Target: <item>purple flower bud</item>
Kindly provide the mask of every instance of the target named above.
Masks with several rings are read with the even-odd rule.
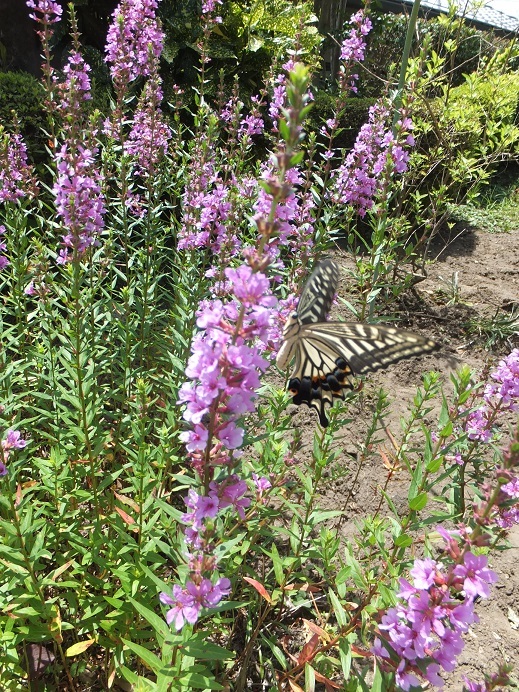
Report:
[[[27,440],[21,439],[21,433],[12,429],[8,429],[4,438],[1,442],[2,447],[6,451],[12,449],[23,449],[27,444]]]

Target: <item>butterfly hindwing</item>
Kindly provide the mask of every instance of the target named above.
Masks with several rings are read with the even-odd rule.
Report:
[[[296,366],[293,377],[312,376],[308,369],[310,360],[317,371],[326,372],[339,357],[346,361],[354,375],[359,375],[385,368],[401,360],[437,350],[438,345],[432,340],[408,331],[389,326],[371,325],[359,323],[325,322],[317,324],[301,326],[296,352]],[[297,356],[301,347],[306,353],[306,362]],[[298,361],[302,366],[298,372],[297,365]]]
[[[440,346],[431,339],[394,327],[356,323],[328,322],[324,321],[333,301],[339,278],[339,266],[331,260],[326,260],[317,266],[303,290],[297,311],[288,319],[284,334],[284,340],[277,359],[280,368],[295,360],[288,387],[293,396],[293,402],[298,405],[304,403],[317,410],[321,424],[324,428],[329,424],[324,406],[332,404],[335,398],[344,399],[344,390],[354,388],[353,376],[384,368],[400,360],[434,351]]]

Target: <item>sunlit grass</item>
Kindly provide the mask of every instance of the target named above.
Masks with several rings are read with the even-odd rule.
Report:
[[[493,233],[506,233],[519,229],[519,166],[514,166],[508,168],[495,177],[489,186],[483,191],[478,200],[471,203],[457,206],[453,214],[453,218],[458,221],[464,221],[481,230]]]

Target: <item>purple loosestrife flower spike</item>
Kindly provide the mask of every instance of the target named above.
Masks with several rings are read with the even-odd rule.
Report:
[[[187,509],[182,518],[186,526],[184,535],[189,554],[190,576],[184,587],[173,586],[173,599],[167,594],[160,595],[162,603],[173,606],[167,613],[166,620],[180,630],[186,622],[193,623],[197,619],[202,608],[214,608],[231,589],[227,578],[210,579],[218,567],[212,543],[215,523],[221,514],[231,512],[244,521],[251,501],[247,496],[248,484],[231,471],[241,458],[238,449],[243,442],[244,430],[239,424],[242,415],[253,410],[260,374],[269,364],[261,355],[271,339],[269,326],[274,319],[275,298],[271,295],[269,281],[263,273],[253,271],[248,265],[225,269],[225,283],[218,290],[227,292],[227,300],[216,298],[201,305],[196,323],[201,331],[194,339],[186,373],[190,379],[179,390],[179,403],[185,404],[184,418],[193,427],[181,434],[193,467],[201,479],[206,479],[206,495],[201,495],[191,488],[185,501]],[[217,468],[221,471],[214,477]]]
[[[115,84],[127,84],[140,76],[148,76],[156,73],[160,56],[163,48],[164,34],[156,14],[158,0],[122,0],[113,14],[113,21],[108,30],[106,48],[106,60],[110,67],[110,71]]]
[[[502,408],[512,411],[517,411],[519,398],[519,349],[514,349],[507,357],[500,361],[495,371],[491,373],[491,377],[494,381],[486,386],[484,396],[485,401],[489,403],[494,399],[499,403]]]
[[[163,96],[158,75],[154,75],[146,84],[133,117],[133,124],[127,140],[124,144],[124,149],[126,153],[135,158],[139,175],[146,177],[153,176],[158,166],[167,154],[169,140],[171,136],[171,131],[164,118],[160,106]]]
[[[36,184],[32,174],[32,169],[27,162],[27,148],[20,134],[6,133],[0,126],[0,203],[9,202],[14,202],[26,196],[32,196],[36,190]]]
[[[75,50],[70,53],[67,63],[62,70],[66,80],[60,83],[54,78],[55,83],[60,94],[60,99],[57,108],[63,119],[64,132],[67,137],[77,137],[78,123],[83,123],[87,126],[86,117],[83,110],[83,102],[91,99],[91,83],[89,74],[91,69],[79,51]]]
[[[56,85],[61,97],[61,101],[57,108],[62,117],[64,138],[62,145],[57,150],[55,156],[57,175],[53,190],[56,200],[57,215],[66,231],[62,238],[63,246],[58,255],[57,263],[62,264],[80,258],[90,248],[99,244],[98,237],[104,226],[105,205],[101,187],[103,179],[96,162],[98,150],[94,143],[94,138],[97,133],[89,121],[83,103],[91,98],[89,73],[90,68],[77,49],[72,51],[64,69],[65,81]]]
[[[403,173],[407,168],[409,154],[396,139],[389,128],[389,110],[381,101],[369,108],[368,123],[362,126],[352,150],[334,175],[335,179],[332,191],[332,197],[336,203],[346,204],[354,208],[360,217],[364,217],[373,206],[376,196],[381,193],[385,182],[391,173],[388,166],[396,173]],[[406,117],[401,126],[411,128],[411,121]],[[401,128],[399,136],[405,136],[405,131]]]
[[[57,154],[58,174],[53,190],[56,198],[57,214],[68,232],[63,236],[63,248],[60,252],[57,260],[59,264],[64,264],[68,261],[81,257],[89,248],[99,243],[98,236],[104,226],[103,216],[105,212],[104,200],[99,182],[99,176],[95,170],[94,156],[96,152],[78,145],[76,150],[69,150],[69,146],[66,142]]]
[[[206,332],[196,338],[193,344],[193,353],[189,360],[186,374],[196,382],[184,384],[179,393],[181,403],[187,403],[185,420],[196,423],[192,430],[182,433],[181,437],[190,452],[201,451],[211,442],[207,429],[203,422],[206,417],[212,415],[213,425],[212,433],[229,451],[241,446],[244,430],[236,425],[236,419],[245,412],[254,410],[253,401],[256,396],[255,389],[259,386],[258,371],[263,373],[268,363],[260,356],[261,344],[265,347],[272,308],[276,301],[272,296],[268,295],[269,285],[265,276],[254,272],[246,265],[235,269],[229,268],[225,270],[225,275],[231,286],[235,299],[224,305],[220,300],[204,305],[198,313],[197,325]],[[233,339],[234,322],[238,317],[240,304],[244,305],[245,311],[239,335]],[[259,339],[258,345],[251,347],[245,342],[255,338]]]
[[[284,198],[275,205],[274,220],[276,227],[276,236],[270,239],[268,251],[271,262],[275,262],[279,265],[279,257],[282,247],[289,255],[297,253],[301,260],[300,269],[301,274],[305,271],[305,258],[309,258],[314,242],[314,218],[313,214],[314,202],[310,192],[296,194],[295,189],[304,183],[299,169],[295,167],[286,172],[286,181],[294,188],[289,190]],[[262,187],[258,187],[258,196],[254,206],[255,218],[268,218],[273,206],[273,194]],[[262,173],[262,177],[266,182],[275,181],[276,168],[267,166]]]
[[[341,51],[340,58],[343,63],[340,76],[341,86],[343,90],[349,89],[354,92],[357,92],[356,82],[358,78],[358,74],[352,74],[355,63],[364,61],[365,55],[366,44],[365,37],[372,29],[372,24],[370,19],[366,17],[362,9],[351,17],[349,22],[352,28],[351,28],[348,36],[341,45]]]
[[[518,410],[519,394],[519,349],[514,349],[507,357],[500,361],[497,367],[490,375],[492,381],[485,387],[482,406],[470,412],[465,421],[464,427],[470,440],[485,442],[490,442],[493,438],[495,418],[503,411],[514,411]]]
[[[179,236],[178,248],[184,250],[193,250],[203,248],[210,248],[213,253],[220,255],[224,248],[228,249],[229,257],[235,256],[241,248],[241,242],[237,235],[230,233],[226,225],[232,208],[229,199],[230,188],[222,179],[216,168],[211,150],[203,151],[202,142],[197,142],[192,154],[192,163],[182,200],[183,208],[183,228]]]

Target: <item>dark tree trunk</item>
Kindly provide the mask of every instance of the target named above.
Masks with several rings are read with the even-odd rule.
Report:
[[[40,55],[41,47],[39,39],[36,33],[37,25],[29,16],[30,11],[26,5],[25,0],[0,0],[0,52],[0,65],[3,70],[22,70],[39,77],[41,60]]]
[[[344,24],[351,14],[359,9],[361,3],[357,0],[314,0],[314,7],[319,20],[318,28],[320,33],[325,36],[325,40],[323,54],[323,70],[324,76],[333,78],[337,73],[339,66],[340,45],[331,37],[337,37],[342,31]]]

